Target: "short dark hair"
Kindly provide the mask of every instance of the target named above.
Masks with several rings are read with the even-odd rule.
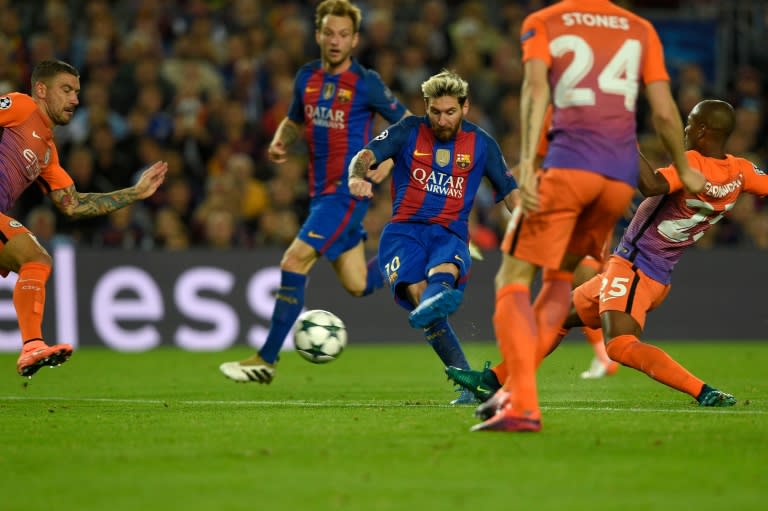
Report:
[[[362,16],[360,8],[352,4],[347,0],[324,0],[317,6],[316,11],[315,25],[317,32],[321,30],[323,21],[326,15],[330,15],[342,17],[348,17],[352,20],[355,33],[359,32]]]
[[[48,85],[50,80],[56,76],[63,73],[69,74],[79,78],[80,75],[78,70],[73,66],[65,62],[58,60],[45,60],[38,63],[33,70],[31,77],[31,85],[34,89],[34,85],[40,80]]]

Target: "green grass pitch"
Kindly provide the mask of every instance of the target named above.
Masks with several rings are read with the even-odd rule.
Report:
[[[555,510],[764,510],[768,504],[768,342],[662,343],[663,348],[710,384],[736,395],[740,402],[730,409],[701,409],[691,399],[625,367],[609,379],[582,382],[577,375],[590,364],[591,350],[581,341],[569,340],[543,364],[538,377],[545,429],[539,434],[471,433],[473,407],[452,407],[447,404],[455,395],[428,345],[351,345],[337,362],[313,366],[293,353],[283,353],[276,380],[269,386],[231,383],[217,371],[219,362],[243,357],[251,351],[243,348],[221,353],[191,353],[169,348],[138,354],[117,353],[103,349],[80,349],[62,368],[45,368],[29,381],[15,374],[15,354],[0,354],[0,511],[271,510]],[[464,344],[473,365],[498,358],[493,343],[475,342]]]

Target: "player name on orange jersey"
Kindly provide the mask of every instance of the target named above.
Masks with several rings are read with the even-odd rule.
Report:
[[[734,180],[724,184],[718,185],[708,182],[706,183],[704,193],[709,196],[716,198],[723,198],[736,191],[741,191],[743,182],[741,176],[740,176]]]
[[[571,12],[562,14],[562,20],[565,26],[584,25],[582,26],[627,30],[630,28],[629,21],[626,17],[614,15],[576,12]]]

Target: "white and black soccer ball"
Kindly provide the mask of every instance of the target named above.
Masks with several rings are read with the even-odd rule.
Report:
[[[347,333],[345,325],[339,317],[332,313],[324,310],[315,309],[306,311],[299,316],[293,327],[294,343],[297,352],[308,361],[319,364],[332,361],[339,357],[347,344]]]

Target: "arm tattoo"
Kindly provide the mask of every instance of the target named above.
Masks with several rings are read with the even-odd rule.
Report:
[[[367,171],[375,162],[375,156],[372,151],[363,148],[352,160],[350,170],[350,176],[361,179],[365,178]]]
[[[280,134],[280,138],[286,148],[290,146],[298,140],[299,136],[299,130],[297,125],[291,122],[285,122],[282,127]]]
[[[73,185],[67,188],[51,192],[50,196],[52,200],[63,213],[73,218],[79,219],[105,215],[131,204],[137,200],[137,194],[133,188],[127,188],[107,193],[83,193],[77,192]]]

